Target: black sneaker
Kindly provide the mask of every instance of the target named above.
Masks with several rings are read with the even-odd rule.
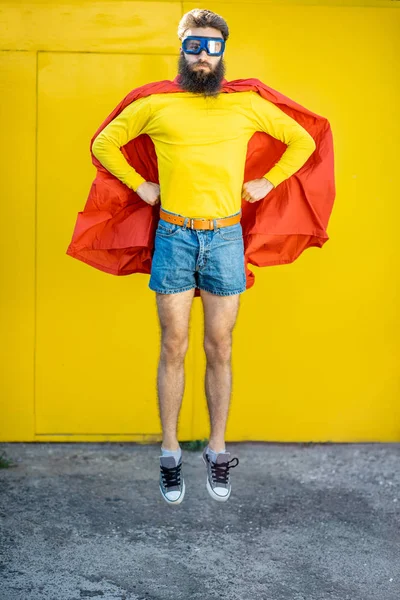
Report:
[[[236,467],[239,463],[239,459],[236,457],[229,461],[230,454],[229,452],[219,453],[217,456],[217,461],[215,464],[207,454],[207,447],[205,447],[202,454],[202,458],[207,468],[207,478],[206,487],[211,497],[218,501],[227,501],[231,493],[231,484],[229,478],[229,469]],[[237,461],[234,465],[233,461]]]
[[[185,485],[182,473],[181,474],[182,462],[182,457],[181,457],[177,466],[173,456],[160,456],[160,470],[159,485],[162,496],[167,503],[176,505],[181,503],[185,494]]]

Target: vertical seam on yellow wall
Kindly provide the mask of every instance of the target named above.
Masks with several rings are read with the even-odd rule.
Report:
[[[192,307],[189,326],[192,350],[191,355],[191,362],[192,366],[191,371],[192,383],[191,404],[191,424],[190,437],[192,441],[195,439],[195,429],[196,409],[198,408],[196,405],[196,395],[198,379],[198,375],[196,367],[197,363],[196,358],[198,334],[196,327],[195,310],[196,302],[202,304],[201,297],[196,300],[193,296]],[[181,0],[181,18],[184,14],[184,2]]]
[[[194,321],[194,309],[193,303],[190,316],[189,329],[191,329],[191,339],[192,344],[191,361],[192,365],[191,374],[192,379],[191,406],[191,419],[190,436],[191,440],[194,440],[195,428],[195,422],[194,424],[196,413],[195,407],[196,395],[196,385],[197,381],[196,374],[196,343],[197,339],[196,332],[196,327],[194,326],[191,328],[192,322]],[[184,14],[183,0],[181,0],[181,18]],[[193,296],[192,302],[195,303],[195,299]],[[200,303],[201,301],[199,298],[198,300]]]
[[[35,174],[34,197],[35,208],[34,209],[34,282],[33,286],[34,290],[33,297],[33,316],[34,320],[33,329],[33,433],[32,437],[35,438],[36,434],[36,370],[37,338],[37,218],[38,186],[38,112],[39,60],[39,52],[36,50],[36,82],[35,99],[36,103],[35,128]]]

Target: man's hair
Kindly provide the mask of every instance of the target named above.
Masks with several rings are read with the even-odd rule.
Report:
[[[218,14],[206,9],[195,8],[185,14],[181,19],[178,26],[178,31],[177,31],[179,39],[182,40],[187,29],[203,27],[212,27],[218,29],[221,33],[225,42],[229,36],[229,29],[227,24],[223,17]]]

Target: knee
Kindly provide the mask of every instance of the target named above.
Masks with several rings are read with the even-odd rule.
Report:
[[[231,337],[224,336],[214,337],[206,336],[204,340],[204,348],[207,359],[207,362],[212,364],[229,363],[231,358]]]
[[[161,347],[161,359],[168,362],[183,362],[188,348],[188,341],[187,337],[174,333],[169,333],[163,336]]]

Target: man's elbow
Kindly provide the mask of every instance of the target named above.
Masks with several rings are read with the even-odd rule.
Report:
[[[93,142],[92,147],[92,152],[96,158],[100,159],[100,156],[104,156],[105,153],[109,153],[117,145],[105,136],[100,133]]]
[[[309,156],[315,151],[316,147],[316,143],[313,137],[310,135],[308,131],[301,127],[301,128],[297,129],[296,134],[292,139],[291,142],[298,151]],[[291,145],[290,143],[287,145]]]
[[[99,159],[99,157],[101,154],[101,152],[104,148],[102,141],[100,137],[101,136],[97,136],[93,142],[92,147],[92,152],[95,157]]]
[[[312,155],[316,148],[316,143],[312,137],[312,136],[308,134],[308,131],[302,138],[299,142],[299,149],[302,153],[306,161]]]

